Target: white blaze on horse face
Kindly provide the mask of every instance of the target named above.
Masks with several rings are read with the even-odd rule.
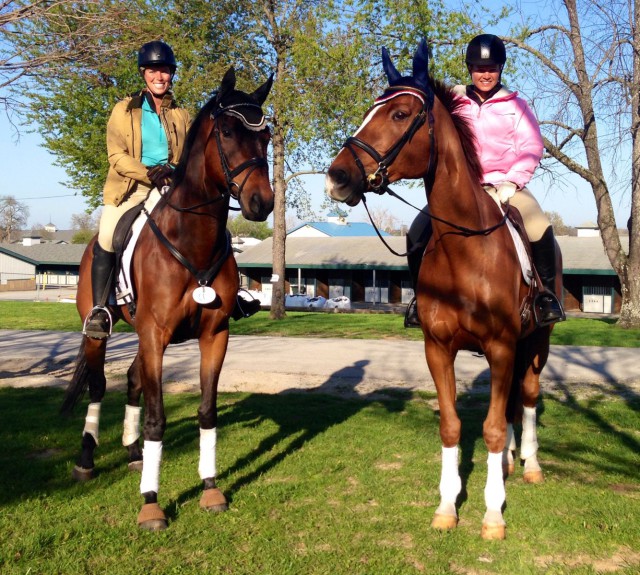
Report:
[[[375,105],[369,112],[365,118],[363,122],[354,134],[354,137],[359,135],[366,127],[372,120],[376,113],[386,105],[385,103],[379,105]]]
[[[325,177],[325,190],[328,195],[335,200],[339,201],[343,201],[347,198],[340,196],[333,180],[328,173]],[[378,111],[381,108],[386,105],[386,103],[379,105],[375,105],[369,112],[363,122],[354,134],[354,137],[361,133],[364,128],[371,122],[374,116]]]

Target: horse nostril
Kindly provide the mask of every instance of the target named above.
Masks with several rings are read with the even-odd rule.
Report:
[[[350,176],[345,170],[337,168],[331,168],[328,172],[328,176],[333,181],[335,185],[342,187],[346,186],[350,181]]]

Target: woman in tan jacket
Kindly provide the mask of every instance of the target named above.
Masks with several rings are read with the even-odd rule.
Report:
[[[85,321],[83,333],[92,338],[103,339],[109,336],[111,325],[111,317],[106,307],[114,285],[115,273],[115,255],[113,245],[113,236],[118,221],[127,210],[144,201],[154,187],[161,188],[168,185],[175,165],[179,160],[191,120],[188,111],[177,106],[171,91],[172,82],[176,67],[175,55],[169,45],[160,41],[153,41],[143,45],[138,52],[138,67],[146,87],[138,93],[119,101],[114,107],[107,125],[107,146],[109,169],[103,193],[104,204],[99,227],[98,240],[94,246],[91,275],[94,307]]]

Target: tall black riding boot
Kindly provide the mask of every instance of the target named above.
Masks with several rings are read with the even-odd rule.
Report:
[[[112,318],[107,306],[110,295],[114,289],[115,261],[115,253],[104,251],[96,240],[93,250],[93,258],[91,272],[93,302],[94,306],[88,315],[84,323],[83,334],[94,339],[106,339],[111,335]]]
[[[406,237],[407,253],[407,259],[413,290],[416,295],[420,268],[425,248],[432,234],[432,225],[426,208],[418,214],[411,226],[409,232]],[[417,311],[417,305],[415,294],[406,308],[404,320],[404,327],[407,328],[421,326]]]
[[[555,292],[556,262],[555,241],[552,228],[548,227],[539,241],[531,242],[533,262],[543,285],[534,302],[534,309],[536,316],[536,320],[539,326],[549,325],[556,322],[565,320],[566,316],[561,304]]]
[[[260,300],[256,299],[243,288],[241,288],[236,297],[236,301],[235,306],[232,312],[231,317],[236,321],[240,319],[249,317],[261,310],[261,305]],[[246,298],[241,294],[242,292],[246,293],[250,299]]]

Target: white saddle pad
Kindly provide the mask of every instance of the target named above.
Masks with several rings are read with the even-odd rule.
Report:
[[[531,284],[533,273],[531,266],[531,263],[521,236],[514,227],[511,221],[507,219],[507,226],[512,237],[516,250],[520,264],[524,280],[527,285]],[[497,204],[502,214],[504,215],[504,211],[500,202],[493,188],[485,188],[485,190]]]
[[[133,290],[133,285],[131,281],[131,263],[135,246],[138,240],[141,231],[147,220],[147,214],[142,210],[134,222],[131,229],[132,236],[123,253],[119,274],[117,279],[116,292],[116,300],[118,305],[126,304],[135,301],[135,294]],[[146,212],[150,213],[161,198],[161,194],[155,187],[150,193],[144,205]]]

